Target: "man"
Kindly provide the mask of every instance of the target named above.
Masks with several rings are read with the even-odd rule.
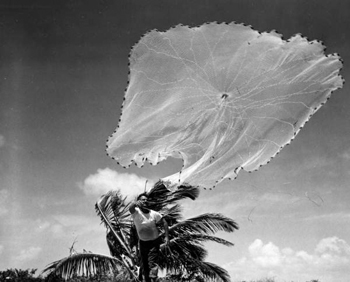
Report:
[[[147,198],[148,200],[147,193],[142,193],[137,197],[137,201],[132,203],[129,208],[131,214],[134,222],[139,239],[139,246],[141,258],[143,274],[146,282],[152,282],[151,277],[156,279],[158,270],[157,266],[151,257],[158,255],[160,247],[161,242],[161,238],[159,236],[159,232],[157,228],[156,223],[162,221],[164,226],[165,234],[165,242],[166,246],[169,242],[168,231],[168,225],[166,221],[161,214],[155,211],[148,208]],[[152,272],[150,276],[150,269],[152,269]]]

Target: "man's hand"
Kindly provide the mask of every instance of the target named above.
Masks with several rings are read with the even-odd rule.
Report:
[[[143,206],[143,202],[139,200],[135,202],[135,205],[140,208],[141,207]]]
[[[129,210],[132,215],[135,211],[136,206],[137,207],[140,208],[144,207],[144,202],[146,201],[139,200],[132,202],[133,203],[129,206]]]

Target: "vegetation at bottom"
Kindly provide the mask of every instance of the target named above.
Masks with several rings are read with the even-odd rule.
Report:
[[[97,275],[89,277],[73,277],[66,280],[61,277],[56,275],[48,276],[44,277],[40,275],[39,276],[35,276],[37,269],[29,269],[25,270],[17,269],[8,269],[0,272],[0,282],[46,282],[50,281],[61,282],[99,282],[131,282],[132,280],[121,277],[117,274],[106,275],[106,274],[101,275]],[[192,280],[184,279],[180,278],[173,275],[169,275],[166,277],[158,278],[158,282],[197,282],[206,281],[201,278],[194,276]],[[275,278],[264,278],[266,279],[252,280],[243,280],[239,282],[275,282]],[[320,280],[314,279],[304,282],[321,282]]]

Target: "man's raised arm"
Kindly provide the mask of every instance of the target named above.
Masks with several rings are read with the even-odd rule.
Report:
[[[134,201],[130,204],[129,208],[129,212],[132,214],[135,213],[135,208],[138,207],[138,201]]]

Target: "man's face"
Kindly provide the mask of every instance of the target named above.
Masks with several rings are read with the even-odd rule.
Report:
[[[145,196],[141,196],[139,200],[140,202],[142,207],[146,207],[147,205],[147,197]]]

